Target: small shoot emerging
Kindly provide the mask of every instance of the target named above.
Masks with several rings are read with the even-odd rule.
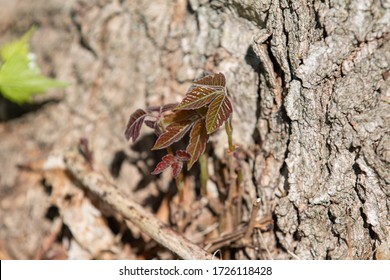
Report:
[[[158,174],[171,166],[173,178],[182,178],[181,173],[183,167],[183,163],[186,162],[188,171],[199,159],[204,154],[209,137],[209,135],[215,131],[225,123],[225,127],[229,141],[229,151],[233,152],[231,119],[233,111],[231,103],[227,95],[226,81],[225,76],[221,73],[213,73],[194,81],[182,101],[178,104],[170,104],[159,107],[150,107],[145,110],[141,109],[136,110],[130,117],[125,132],[126,139],[135,142],[139,136],[142,123],[153,129],[158,137],[152,149],[152,150],[167,149],[168,153],[156,167],[152,174]],[[186,151],[178,150],[175,155],[172,150],[172,145],[182,139],[189,131],[189,140]],[[203,159],[202,162],[208,162]]]

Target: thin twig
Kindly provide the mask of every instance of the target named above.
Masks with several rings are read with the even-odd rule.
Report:
[[[244,235],[246,229],[239,229],[234,232],[230,233],[229,233],[218,238],[209,241],[209,244],[206,245],[204,249],[210,252],[213,252],[218,249],[231,244],[241,239]]]
[[[286,250],[288,254],[289,254],[294,258],[298,260],[301,260],[301,258],[292,252],[288,250]]]
[[[244,242],[248,242],[248,241],[253,233],[254,228],[256,224],[256,218],[259,207],[260,201],[261,201],[260,198],[258,198],[254,201],[250,219],[250,220],[247,227],[244,238]],[[271,261],[273,259],[271,254],[267,246],[264,238],[262,234],[260,229],[258,229],[258,232],[262,243],[268,255],[268,257]]]
[[[34,258],[36,260],[41,260],[48,251],[53,244],[60,233],[62,228],[62,220],[58,218],[54,221],[51,233],[45,238],[41,246],[37,251]]]
[[[207,191],[208,174],[208,162],[207,151],[200,156],[199,160],[201,175],[201,187],[202,195],[206,197],[207,197]]]
[[[273,260],[273,258],[271,254],[270,250],[269,250],[264,238],[260,229],[257,229],[258,232],[262,243],[263,243],[263,245],[267,253],[269,260]]]
[[[247,239],[245,240],[249,239],[253,232],[253,230],[256,220],[257,213],[259,208],[260,198],[258,198],[254,201],[252,210],[251,215],[247,228],[244,238]]]
[[[140,205],[128,198],[123,196],[116,187],[110,183],[99,173],[90,169],[84,158],[75,150],[67,151],[64,157],[65,163],[68,170],[83,186],[91,191],[112,207],[138,227],[143,232],[165,247],[184,259],[212,259],[212,255],[207,252],[198,246],[192,243],[171,229],[165,224],[159,220],[152,214],[148,212]]]

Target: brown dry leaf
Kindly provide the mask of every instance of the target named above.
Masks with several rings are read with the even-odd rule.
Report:
[[[115,237],[111,230],[109,229],[103,216],[99,209],[94,206],[89,198],[85,196],[84,192],[80,188],[76,187],[63,170],[53,170],[45,172],[45,176],[46,182],[52,186],[51,202],[57,206],[64,223],[68,226],[74,239],[71,242],[69,252],[69,259],[97,258],[103,251],[111,250],[115,250]],[[75,240],[78,244],[74,244]]]
[[[5,250],[10,259],[28,259],[32,258],[42,242],[42,236],[45,236],[50,230],[50,223],[45,217],[48,206],[48,201],[41,185],[41,173],[34,171],[20,168],[18,177],[13,185],[2,189],[0,195],[0,212],[1,217],[0,238],[6,239]]]
[[[167,224],[169,223],[169,204],[170,196],[166,194],[162,201],[158,210],[157,209],[156,217],[162,221]]]

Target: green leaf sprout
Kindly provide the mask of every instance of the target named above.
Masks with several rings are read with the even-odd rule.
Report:
[[[22,104],[27,102],[31,102],[34,95],[44,93],[51,88],[60,88],[68,86],[68,83],[63,82],[48,78],[42,75],[39,68],[35,63],[34,54],[29,51],[29,42],[32,35],[35,30],[34,26],[19,39],[4,45],[0,48],[0,56],[2,63],[0,61],[0,93],[7,99],[18,104]]]

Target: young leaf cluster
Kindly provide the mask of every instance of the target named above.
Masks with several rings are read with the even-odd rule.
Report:
[[[66,83],[47,78],[39,73],[40,71],[34,60],[34,55],[29,50],[29,41],[34,31],[34,28],[32,28],[18,40],[6,44],[0,48],[0,56],[2,63],[0,61],[0,93],[6,98],[11,101],[19,104],[31,101],[33,95],[46,92],[49,88],[64,87],[68,85]]]
[[[170,166],[172,169],[172,175],[176,178],[180,173],[184,162],[186,160],[188,171],[204,152],[210,135],[232,116],[232,105],[227,95],[226,82],[225,76],[221,73],[213,73],[194,81],[182,101],[178,104],[170,104],[160,107],[150,107],[145,110],[141,109],[136,110],[130,117],[125,133],[126,139],[136,141],[139,135],[142,123],[154,129],[158,138],[151,150],[166,149],[171,152],[163,158],[152,174],[158,174]],[[183,138],[189,131],[189,140],[186,151],[179,150],[173,155],[171,146]]]

